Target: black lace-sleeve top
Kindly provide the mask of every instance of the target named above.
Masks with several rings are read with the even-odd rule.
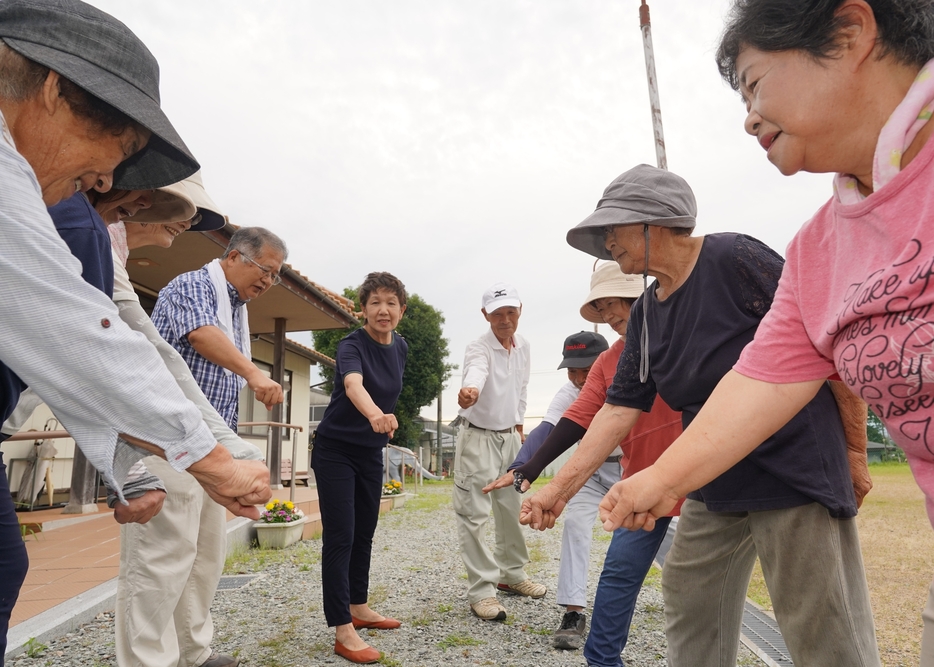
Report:
[[[736,233],[706,235],[695,267],[685,283],[661,303],[652,289],[633,306],[625,348],[606,402],[649,411],[657,392],[674,409],[680,411],[686,429],[722,377],[732,368],[746,344],[754,337],[758,324],[771,305],[784,262],[775,251],[754,238]],[[833,516],[854,516],[856,509],[847,460],[842,424],[830,388],[826,387],[788,424],[737,465],[688,497],[705,502],[710,511],[745,511],[787,508],[816,501],[828,508]],[[649,332],[649,378],[644,384],[639,381],[640,341],[646,300]]]

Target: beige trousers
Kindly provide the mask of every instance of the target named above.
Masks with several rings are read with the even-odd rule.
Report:
[[[118,667],[195,667],[210,658],[213,629],[210,608],[226,559],[226,514],[224,508],[212,501],[190,474],[177,472],[159,457],[145,458],[146,467],[164,481],[167,495],[161,512],[145,525],[129,524],[121,527],[121,556],[115,615],[116,653]]]
[[[529,561],[525,540],[518,520],[521,496],[510,487],[483,494],[481,488],[502,475],[515,458],[521,445],[520,437],[517,432],[503,433],[465,427],[461,431],[456,444],[454,466],[455,484],[453,502],[462,557],[468,574],[468,601],[473,604],[484,598],[495,597],[497,583],[516,584],[528,578],[522,569]],[[485,541],[485,531],[492,507],[495,524],[495,547],[492,555]]]
[[[717,513],[707,511],[704,503],[688,499],[684,503],[673,543],[665,562],[662,577],[668,647],[668,664],[673,667],[735,667],[743,609],[751,573],[758,553],[779,626],[794,663],[803,667],[881,667],[855,519],[835,519],[818,503],[785,509],[753,512]]]

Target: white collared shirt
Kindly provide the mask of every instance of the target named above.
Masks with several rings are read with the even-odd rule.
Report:
[[[469,408],[459,410],[459,414],[471,423],[482,428],[497,430],[509,428],[523,423],[527,402],[527,389],[530,376],[530,346],[524,338],[517,334],[513,336],[513,346],[509,351],[504,347],[489,328],[481,337],[471,342],[466,349],[462,387],[476,387],[479,391],[478,401]]]
[[[82,267],[56,231],[44,203],[37,178],[27,161],[17,152],[8,131],[0,132],[0,337],[0,359],[47,403],[90,461],[114,489],[121,489],[128,469],[140,458],[149,454],[118,442],[118,433],[126,433],[161,447],[175,470],[183,470],[208,454],[217,444],[196,407],[187,400],[152,345],[141,334],[131,331],[119,316],[116,305],[103,293],[82,280]]]

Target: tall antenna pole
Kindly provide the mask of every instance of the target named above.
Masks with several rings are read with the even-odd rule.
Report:
[[[648,84],[657,161],[657,166],[661,169],[667,169],[667,163],[658,89],[651,30],[649,7],[643,0],[640,7],[640,26],[642,31]]]

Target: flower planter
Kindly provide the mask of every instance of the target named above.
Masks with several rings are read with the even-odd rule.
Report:
[[[256,528],[258,541],[261,548],[272,549],[284,548],[301,540],[304,526],[307,521],[307,516],[288,523],[274,523],[256,522],[252,525]]]
[[[404,506],[407,499],[410,494],[406,493],[402,493],[388,496],[392,499],[392,509],[400,508]]]

